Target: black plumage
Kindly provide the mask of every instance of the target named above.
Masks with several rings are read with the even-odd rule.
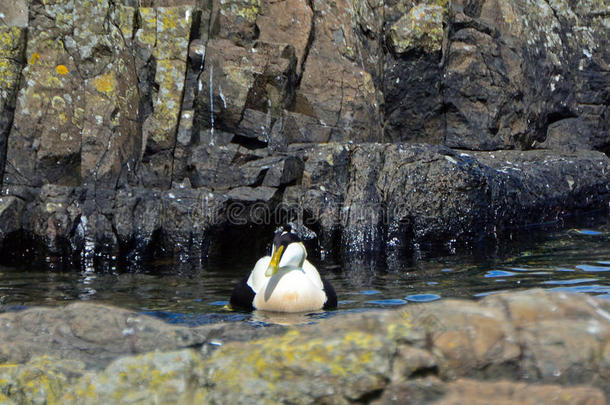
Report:
[[[329,281],[324,278],[321,278],[327,299],[323,307],[323,309],[334,309],[337,307],[338,303],[337,296],[334,288],[330,283]]]
[[[249,277],[245,277],[235,286],[230,299],[230,305],[235,308],[242,308],[248,310],[254,310],[253,301],[255,296],[255,292],[252,289],[247,283]]]

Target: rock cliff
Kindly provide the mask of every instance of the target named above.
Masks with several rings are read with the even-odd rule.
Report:
[[[524,225],[552,220],[569,212],[608,207],[610,160],[610,10],[606,1],[528,0],[420,1],[226,0],[18,0],[0,4],[0,243],[5,254],[33,245],[63,257],[82,252],[136,259],[155,250],[201,258],[214,250],[215,236],[236,227],[256,236],[287,220],[301,221],[317,233],[321,251],[341,253],[348,259],[378,251],[389,257],[432,243],[460,247]]]

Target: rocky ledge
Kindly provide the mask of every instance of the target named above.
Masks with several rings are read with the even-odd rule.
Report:
[[[537,150],[481,152],[459,151],[443,146],[419,144],[358,144],[331,143],[323,145],[295,144],[280,155],[268,155],[236,166],[238,171],[226,172],[218,161],[206,162],[216,179],[237,175],[241,182],[250,179],[248,185],[220,191],[210,186],[175,188],[163,191],[137,187],[125,187],[118,190],[77,186],[11,187],[11,196],[0,197],[0,246],[5,257],[22,254],[24,247],[38,246],[47,254],[55,254],[64,260],[120,257],[133,264],[156,252],[199,261],[218,252],[237,252],[236,248],[255,253],[262,252],[275,226],[291,220],[301,222],[314,231],[312,254],[336,254],[348,261],[374,256],[382,257],[390,268],[417,250],[454,251],[488,241],[495,242],[527,226],[562,219],[566,214],[610,207],[610,159],[602,153],[594,151],[554,152]],[[218,147],[235,159],[242,153],[232,146]]]
[[[247,328],[242,324],[221,324],[192,328],[170,325],[143,315],[107,306],[79,303],[60,308],[35,308],[0,314],[0,399],[7,403],[191,403],[230,404],[263,403],[329,404],[452,403],[487,403],[491,396],[498,401],[530,403],[605,404],[610,392],[610,302],[589,296],[533,290],[489,296],[477,302],[454,300],[408,305],[400,309],[333,316],[314,325]]]

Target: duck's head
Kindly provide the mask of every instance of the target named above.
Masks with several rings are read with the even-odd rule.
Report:
[[[265,273],[265,277],[271,277],[277,272],[280,267],[296,267],[301,268],[307,256],[306,249],[301,240],[291,229],[287,230],[280,228],[275,232],[270,263]]]

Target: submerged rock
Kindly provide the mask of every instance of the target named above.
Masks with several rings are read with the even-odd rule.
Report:
[[[203,336],[201,328],[161,327],[162,322],[131,313],[139,322],[133,336],[143,340],[137,349],[147,352],[135,355],[122,351],[125,337],[112,332],[112,323],[103,318],[102,338],[96,338],[85,329],[73,330],[80,340],[78,344],[64,344],[52,354],[0,365],[0,393],[13,402],[57,401],[65,403],[151,402],[234,404],[258,402],[313,404],[318,403],[368,403],[375,404],[436,402],[443,403],[487,403],[491,395],[499,400],[529,403],[547,402],[604,404],[610,392],[607,349],[610,342],[610,307],[607,301],[588,296],[535,291],[497,294],[476,302],[454,300],[408,305],[400,309],[337,316],[320,320],[319,324],[285,328],[254,328],[241,324],[212,325],[206,332],[207,339],[167,340],[164,335]],[[42,349],[49,330],[64,330],[62,340],[70,335],[58,315],[68,313],[77,318],[102,310],[122,320],[127,311],[91,304],[79,304],[60,309],[31,309],[21,312],[20,321],[7,326],[8,313],[0,316],[3,329],[10,328],[17,337],[22,332],[30,345]],[[35,314],[38,323],[23,323]],[[161,344],[147,346],[146,342],[161,339]],[[110,354],[108,348],[113,342],[117,349]],[[82,354],[85,341],[87,356]]]

